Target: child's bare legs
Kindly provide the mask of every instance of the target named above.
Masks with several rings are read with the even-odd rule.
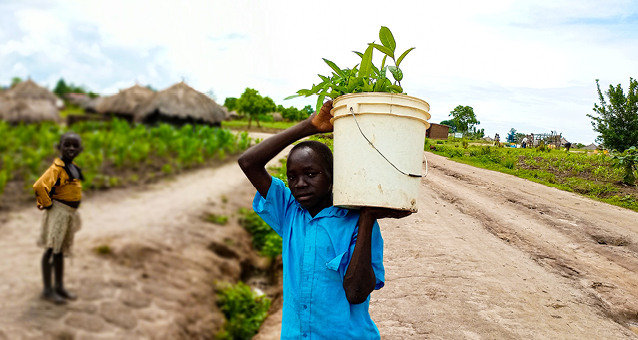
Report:
[[[53,262],[55,274],[55,293],[61,297],[65,299],[73,300],[77,299],[75,295],[65,290],[63,282],[64,268],[64,260],[63,253],[59,253],[57,254],[53,254]]]
[[[48,248],[43,255],[41,263],[42,267],[42,271],[44,288],[42,294],[42,298],[56,304],[64,304],[65,302],[64,298],[57,294],[53,288],[51,283],[52,273],[52,265],[51,258],[53,254],[53,248]],[[56,279],[57,282],[57,276]]]

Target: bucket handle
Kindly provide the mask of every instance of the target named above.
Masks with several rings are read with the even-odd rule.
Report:
[[[424,152],[424,158],[426,167],[425,169],[425,173],[426,174],[422,175],[407,173],[403,171],[398,168],[379,151],[373,144],[365,135],[361,129],[361,128],[356,118],[353,107],[351,105],[350,110],[350,112],[361,134],[364,138],[369,144],[374,149],[393,167],[400,173],[407,176],[412,177],[421,178],[425,178],[427,175],[428,168],[427,163],[427,159]]]

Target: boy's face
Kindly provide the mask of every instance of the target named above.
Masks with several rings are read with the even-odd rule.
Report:
[[[71,135],[64,137],[58,147],[61,153],[62,157],[72,161],[83,149],[81,143],[81,141],[79,137],[75,135]]]
[[[296,149],[288,158],[287,165],[287,172],[289,188],[296,200],[314,216],[323,209],[332,205],[332,180],[328,174],[318,155],[310,148]]]

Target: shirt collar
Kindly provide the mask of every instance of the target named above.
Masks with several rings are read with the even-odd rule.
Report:
[[[332,206],[325,208],[318,213],[315,217],[312,217],[306,209],[302,207],[300,203],[295,200],[298,209],[303,210],[306,215],[311,219],[316,219],[326,217],[344,217],[348,214],[348,210],[343,208],[335,207],[337,206]]]
[[[54,164],[58,166],[63,167],[65,166],[65,164],[63,160],[59,158],[55,158],[54,163]]]

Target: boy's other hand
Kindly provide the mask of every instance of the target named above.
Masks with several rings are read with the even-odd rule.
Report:
[[[403,218],[409,216],[413,212],[409,211],[398,210],[386,208],[366,207],[361,208],[361,216],[367,216],[375,219],[392,218],[398,219],[399,218]]]
[[[330,121],[332,117],[330,112],[332,108],[333,100],[329,100],[325,102],[318,113],[316,112],[312,114],[309,118],[312,125],[316,128],[318,133],[333,132],[333,125]]]

